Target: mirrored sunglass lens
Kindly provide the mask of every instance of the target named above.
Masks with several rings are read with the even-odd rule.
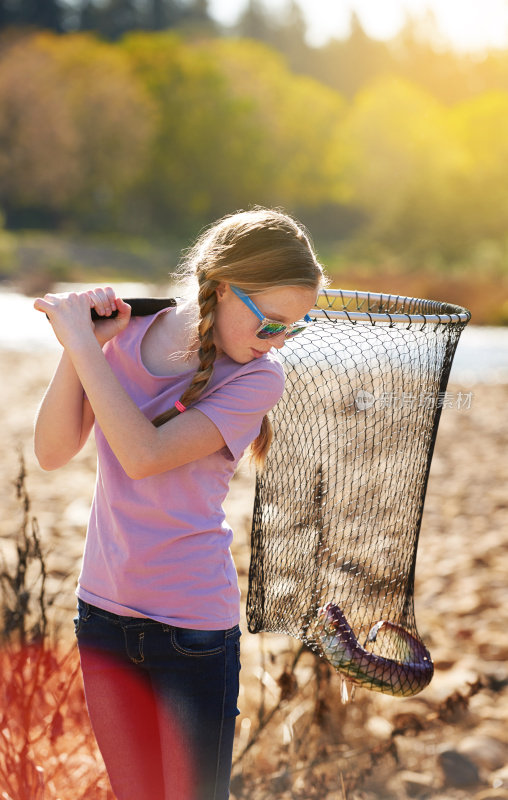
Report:
[[[294,328],[290,330],[286,333],[286,338],[292,338],[305,330],[307,326],[306,325],[302,325]]]
[[[266,323],[257,333],[257,337],[263,339],[271,338],[278,335],[282,332],[286,330],[286,326],[281,323]]]

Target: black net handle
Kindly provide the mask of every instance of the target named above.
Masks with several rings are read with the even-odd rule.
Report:
[[[172,298],[125,298],[124,302],[131,306],[131,316],[148,316],[156,313],[166,308],[172,307],[176,307],[176,300]],[[93,320],[105,319],[96,313],[95,309],[91,309],[91,316]],[[108,318],[116,317],[118,313],[115,309]]]
[[[169,307],[175,307],[177,304],[175,299],[171,298],[125,298],[124,302],[131,306],[131,316],[149,316]],[[92,307],[91,312],[91,317],[93,321],[104,319],[109,319],[114,318],[118,315],[118,311],[114,310],[108,317],[99,315]],[[49,319],[48,315],[45,316]]]

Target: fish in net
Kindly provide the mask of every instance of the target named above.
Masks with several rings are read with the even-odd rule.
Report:
[[[280,353],[287,377],[284,395],[272,412],[274,438],[263,472],[257,475],[252,531],[247,612],[248,630],[292,635],[329,661],[347,682],[397,696],[412,696],[427,686],[433,675],[432,657],[417,631],[414,609],[414,585],[417,547],[430,466],[451,365],[460,334],[470,318],[470,311],[454,305],[416,298],[361,292],[321,291],[311,325],[300,336],[288,341]]]

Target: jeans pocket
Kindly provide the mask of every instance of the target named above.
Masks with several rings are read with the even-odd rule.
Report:
[[[225,630],[199,630],[187,628],[178,628],[174,627],[171,629],[172,643],[176,650],[182,654],[197,657],[203,656],[216,655],[224,652],[225,646]]]
[[[73,619],[75,635],[78,636],[81,630],[84,623],[89,619],[90,615],[90,609],[89,605],[80,599],[78,599],[77,612],[77,616]]]

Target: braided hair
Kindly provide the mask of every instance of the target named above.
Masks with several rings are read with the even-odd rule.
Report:
[[[180,398],[180,403],[187,408],[197,401],[208,384],[212,376],[214,363],[216,356],[216,349],[213,339],[213,329],[215,308],[217,303],[217,295],[216,290],[219,285],[218,281],[207,279],[205,272],[201,271],[198,275],[199,287],[198,299],[200,315],[198,326],[198,333],[200,345],[198,353],[199,359],[199,367],[194,375],[190,384]],[[157,428],[180,413],[176,408],[172,408],[156,417],[152,422]]]
[[[217,291],[221,281],[235,284],[250,295],[280,286],[317,288],[326,286],[327,281],[315,254],[307,230],[289,215],[279,210],[256,207],[248,211],[241,211],[228,215],[204,230],[185,257],[182,272],[187,285],[198,284],[197,296],[199,311],[197,327],[199,366],[189,385],[180,397],[180,403],[186,408],[196,403],[210,381],[217,353],[213,338]],[[258,467],[262,467],[273,436],[270,419],[264,416],[258,436],[251,445],[251,454]],[[178,415],[178,409],[173,407],[151,421],[158,427]]]

